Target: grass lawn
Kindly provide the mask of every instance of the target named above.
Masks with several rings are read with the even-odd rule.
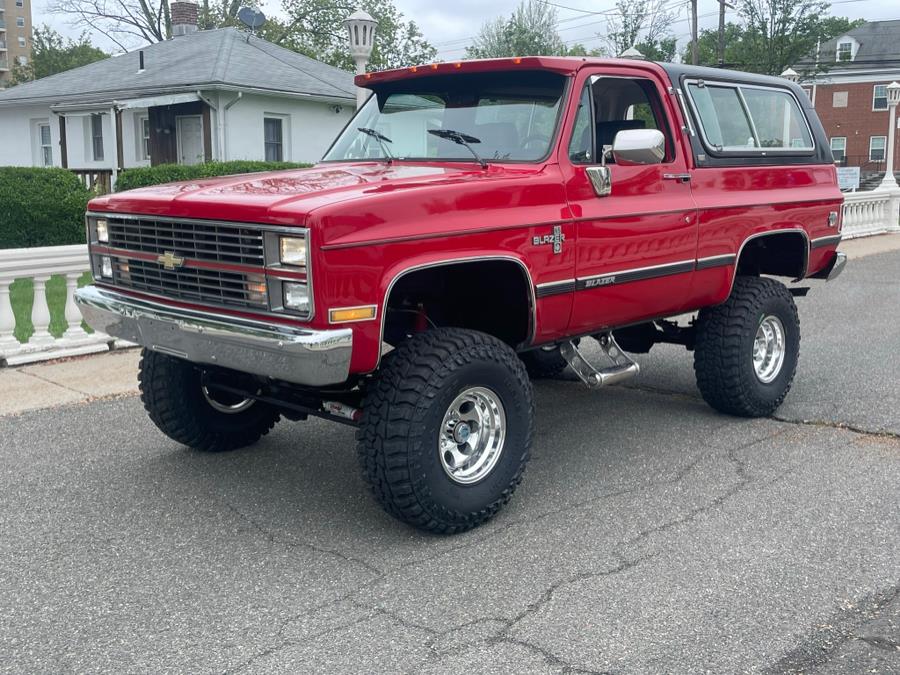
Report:
[[[31,279],[18,279],[10,285],[10,300],[16,319],[15,337],[21,342],[27,341],[34,331],[31,319],[31,314],[33,303],[33,283]],[[50,333],[56,337],[61,336],[68,326],[64,316],[66,293],[65,276],[60,275],[51,277],[46,286],[46,294],[51,316]],[[85,272],[78,282],[79,288],[91,282],[90,272]],[[83,327],[90,332],[93,331],[83,323]]]

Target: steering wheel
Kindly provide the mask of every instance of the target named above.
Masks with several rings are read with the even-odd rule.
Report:
[[[526,150],[530,144],[535,143],[540,143],[542,147],[546,147],[550,143],[550,138],[546,136],[538,134],[533,134],[526,137],[522,142],[521,146],[523,150]]]

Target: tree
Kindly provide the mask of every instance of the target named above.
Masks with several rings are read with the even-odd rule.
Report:
[[[506,18],[501,17],[483,24],[472,45],[466,49],[466,58],[489,58],[513,56],[564,55],[569,53],[557,30],[557,12],[553,7],[538,0],[523,0],[510,17]],[[584,50],[583,46],[577,45],[580,51]]]
[[[607,21],[607,32],[605,37],[608,53],[614,56],[618,56],[628,49],[634,47],[650,60],[671,61],[674,57],[676,40],[669,31],[675,17],[674,13],[665,8],[672,3],[667,0],[617,0],[614,12]]]
[[[347,38],[342,25],[342,20],[360,6],[379,20],[375,45],[370,63],[373,68],[401,67],[435,60],[436,51],[423,37],[414,21],[406,21],[391,0],[364,0],[358,5],[352,0],[281,0],[285,19],[269,19],[257,34],[272,42],[341,68],[353,70],[353,63],[348,52]],[[104,35],[124,51],[138,44],[161,42],[171,37],[170,0],[52,0],[50,11],[70,18],[73,24],[86,30]],[[241,6],[259,6],[259,0],[201,0],[199,11],[199,26],[204,29],[241,25],[236,17]]]
[[[34,28],[32,39],[32,59],[24,66],[18,64],[13,68],[12,83],[17,84],[49,76],[107,58],[108,54],[91,45],[87,34],[82,34],[78,40],[66,39],[47,25]]]
[[[363,0],[358,4],[336,0],[283,0],[282,8],[286,16],[285,21],[269,21],[260,35],[275,43],[346,70],[353,70],[354,66],[348,51],[348,38],[341,22],[358,7],[364,9],[378,21],[373,52],[369,62],[370,68],[377,69],[402,67],[434,61],[437,55],[436,49],[426,41],[415,21],[407,21],[391,0]]]
[[[827,60],[817,65],[814,57],[817,44],[841,35],[865,22],[841,17],[823,16],[820,12],[824,3],[794,3],[789,0],[738,0],[739,15],[745,21],[741,24],[729,22],[725,27],[725,66],[750,72],[778,75],[788,67],[807,61],[809,71],[828,69]],[[713,66],[718,64],[716,47],[718,38],[717,30],[702,30],[698,40],[701,64]],[[811,12],[811,5],[819,6],[815,13]],[[799,13],[804,4],[807,8],[805,14]],[[760,8],[764,5],[768,8],[762,14]],[[754,7],[748,11],[746,4]]]

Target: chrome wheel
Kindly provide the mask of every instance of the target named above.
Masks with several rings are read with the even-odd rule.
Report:
[[[784,326],[779,318],[773,315],[768,315],[763,318],[759,325],[753,347],[753,361],[755,373],[760,382],[768,384],[775,380],[781,371],[785,359],[786,345]]]
[[[248,409],[255,403],[255,399],[245,399],[231,393],[222,391],[211,392],[208,387],[203,386],[202,391],[205,399],[210,406],[217,411],[226,414],[238,414]]]
[[[443,419],[438,446],[439,456],[445,472],[454,481],[461,484],[471,484],[479,481],[488,475],[496,465],[502,452],[506,434],[506,414],[499,397],[492,390],[482,387],[473,387],[465,390],[456,397],[449,407]]]

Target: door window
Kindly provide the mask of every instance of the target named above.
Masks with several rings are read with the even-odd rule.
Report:
[[[281,118],[264,118],[264,144],[265,160],[272,162],[279,162],[283,161],[284,154],[283,149],[283,123]]]
[[[595,76],[586,84],[581,96],[569,146],[569,158],[574,163],[598,163],[603,147],[612,147],[618,132],[635,129],[658,129],[667,137],[667,156],[664,161],[672,161],[672,146],[668,129],[663,120],[661,104],[655,87],[648,79]],[[607,163],[614,162],[613,158],[608,158]]]

